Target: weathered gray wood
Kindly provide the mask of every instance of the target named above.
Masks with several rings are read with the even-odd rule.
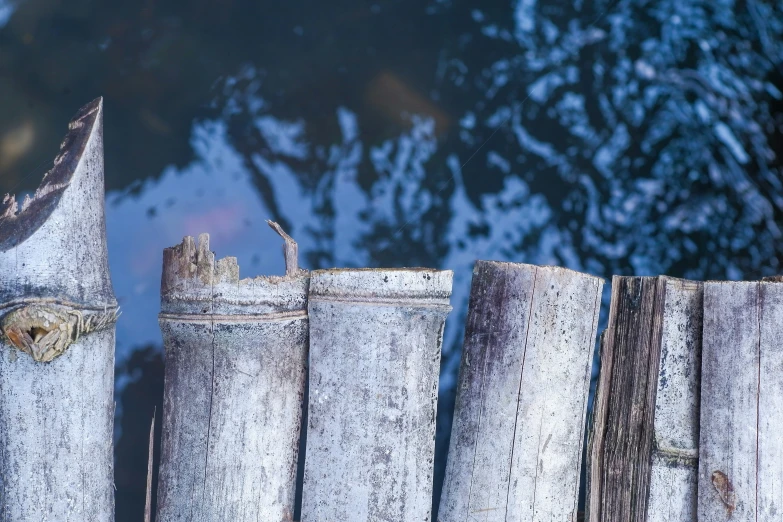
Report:
[[[587,519],[592,522],[622,520],[635,521],[696,521],[696,512],[700,365],[703,287],[701,283],[664,277],[614,277],[609,322],[602,337],[601,372],[596,396],[588,461]]]
[[[478,261],[475,265],[452,435],[439,516],[442,522],[576,520],[576,515],[584,424],[590,373],[603,280],[561,268],[508,263]]]
[[[652,448],[650,486],[647,510],[647,522],[697,522],[698,447],[699,439],[699,391],[701,379],[701,349],[703,318],[703,283],[660,276],[658,291],[663,293],[661,344],[653,427],[654,444]]]
[[[757,493],[758,499],[756,520],[779,520],[783,515],[783,283],[783,277],[759,283],[760,355],[758,402]]]
[[[113,464],[112,451],[113,421],[114,327],[118,309],[110,281],[105,235],[102,119],[103,102],[99,98],[81,109],[71,122],[54,168],[47,173],[33,198],[26,198],[19,210],[14,197],[7,195],[0,209],[0,370],[0,521],[110,521],[114,519]]]
[[[236,258],[215,259],[209,248],[209,235],[201,234],[197,246],[192,238],[186,237],[181,245],[165,250],[160,322],[165,344],[165,379],[163,429],[157,515],[157,521],[289,521],[293,519],[296,468],[305,379],[308,331],[306,306],[308,274],[295,268],[283,277],[262,277],[240,280]]]
[[[599,356],[600,362],[600,370],[594,397],[592,416],[589,421],[588,444],[586,455],[586,482],[585,513],[584,520],[590,522],[597,522],[601,520],[601,500],[603,480],[603,458],[607,424],[609,395],[607,390],[611,389],[611,379],[614,362],[614,351],[610,343],[613,338],[605,329],[600,336]],[[614,310],[610,310],[611,315]]]
[[[430,521],[437,390],[442,337],[452,284],[452,272],[421,269],[355,270],[316,270],[312,275],[309,298],[310,332],[310,377],[307,446],[305,465],[302,513],[302,522],[353,522]]]
[[[711,282],[706,284],[704,310],[705,315],[703,377],[701,397],[701,427],[699,483],[699,520],[738,521],[778,520],[783,512],[783,440],[781,433],[783,421],[783,288],[779,280],[773,279],[766,282],[721,283]]]
[[[752,282],[731,283],[707,282],[704,293],[704,320],[701,407],[698,520],[713,521],[730,520],[737,522],[756,520],[756,498],[757,431],[759,380],[759,320],[758,283]]]

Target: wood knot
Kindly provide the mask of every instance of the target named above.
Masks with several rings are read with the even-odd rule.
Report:
[[[732,514],[736,506],[736,495],[732,484],[726,474],[721,471],[717,470],[712,473],[711,479],[713,485],[718,494],[720,499],[725,506],[729,517]]]
[[[79,336],[104,328],[116,322],[119,312],[117,308],[109,309],[103,312],[81,311],[68,306],[49,304],[44,305],[32,304],[15,309],[4,316],[0,325],[4,339],[18,349],[32,356],[36,362],[49,362],[63,354],[70,345],[78,340]]]

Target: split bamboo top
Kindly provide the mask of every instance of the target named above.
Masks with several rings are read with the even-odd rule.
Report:
[[[228,257],[216,260],[209,248],[209,234],[200,234],[197,243],[192,236],[185,237],[181,244],[164,250],[163,270],[161,288],[161,318],[167,314],[222,315],[252,315],[294,312],[304,312],[307,306],[308,272],[296,269],[283,276],[263,276],[239,279],[239,267],[235,257]]]

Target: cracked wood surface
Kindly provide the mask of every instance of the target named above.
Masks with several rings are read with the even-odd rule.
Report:
[[[160,324],[165,344],[165,376],[162,443],[157,515],[158,522],[270,521],[281,522],[293,520],[295,483],[307,359],[308,329],[306,306],[308,274],[294,266],[285,277],[274,276],[240,280],[235,257],[216,260],[209,248],[209,235],[201,234],[197,244],[191,236],[164,252]]]
[[[699,402],[700,392],[703,315],[703,283],[666,277],[659,277],[659,292],[664,292],[663,298],[661,343],[653,425],[654,436],[651,460],[650,489],[647,508],[647,522],[696,522],[699,427]]]
[[[560,268],[496,262],[477,261],[474,271],[447,468],[439,512],[440,522],[548,521],[552,520],[575,521],[576,517],[584,424],[592,358],[603,283],[602,279]]]
[[[13,196],[6,196],[0,208],[0,316],[6,336],[0,342],[0,521],[88,521],[105,522],[114,520],[113,460],[112,449],[114,405],[113,390],[115,333],[113,319],[97,332],[74,324],[99,312],[114,317],[117,307],[109,274],[105,233],[102,117],[103,103],[99,98],[81,109],[73,119],[53,168],[46,174],[35,195],[18,206]],[[43,356],[47,347],[56,347],[56,351]],[[38,362],[30,354],[40,354]]]
[[[705,323],[703,375],[701,401],[701,426],[698,510],[700,520],[741,522],[779,519],[783,511],[783,440],[780,433],[783,417],[783,284],[772,280],[763,282],[709,282],[705,284]]]
[[[701,283],[665,277],[617,277],[613,278],[610,314],[607,329],[602,335],[601,366],[588,452],[587,520],[591,522],[623,520],[634,521],[696,521],[696,511],[700,365],[703,287]]]
[[[314,271],[312,275],[309,298],[310,332],[310,379],[307,440],[302,507],[302,522],[350,522],[429,521],[431,516],[435,425],[442,337],[452,284],[452,272],[424,269],[347,269]]]

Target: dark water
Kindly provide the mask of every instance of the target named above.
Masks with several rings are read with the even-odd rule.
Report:
[[[244,276],[283,272],[279,240],[262,220],[278,220],[299,242],[304,266],[428,266],[455,270],[455,286],[443,353],[436,476],[442,476],[472,263],[477,258],[561,265],[609,278],[613,274],[666,274],[697,279],[752,279],[779,272],[783,242],[783,3],[771,0],[665,0],[561,1],[513,0],[287,1],[214,0],[121,2],[105,0],[0,0],[0,192],[32,192],[53,158],[70,116],[84,103],[104,95],[108,231],[112,275],[124,314],[118,326],[117,521],[141,520],[148,423],[162,390],[161,342],[156,319],[162,248],[178,243],[183,235],[210,232],[218,256],[237,255]]]

